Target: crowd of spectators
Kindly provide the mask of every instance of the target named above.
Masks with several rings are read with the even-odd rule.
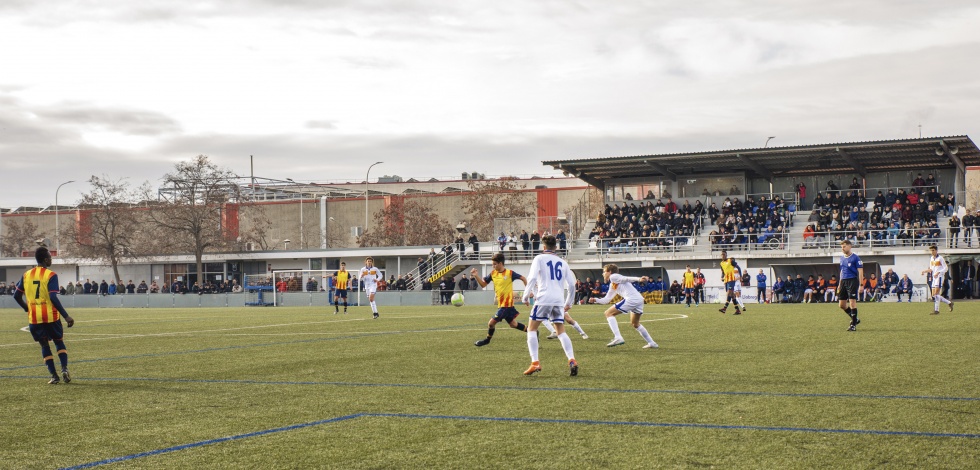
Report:
[[[596,248],[608,248],[612,251],[645,251],[668,250],[674,246],[687,245],[700,231],[705,210],[702,202],[697,199],[693,205],[688,199],[681,206],[668,197],[666,204],[662,199],[639,202],[629,202],[622,204],[606,205],[603,211],[598,214],[596,224],[588,236]]]
[[[925,180],[920,173],[907,191],[903,188],[878,191],[871,199],[855,178],[847,191],[840,190],[832,181],[828,183],[827,190],[814,196],[812,210],[803,235],[805,248],[835,245],[844,240],[850,240],[854,245],[877,246],[936,245],[943,237],[943,232],[938,223],[939,213],[949,217],[955,211],[955,199],[953,193],[944,195],[939,191],[932,173]],[[961,223],[958,218],[949,225],[958,234]]]
[[[743,201],[737,197],[725,199],[719,209],[714,202],[707,209],[709,219],[715,223],[716,227],[709,234],[712,250],[735,250],[748,248],[753,245],[765,245],[778,248],[785,244],[788,228],[792,223],[793,209],[778,195],[772,198],[762,195],[757,199],[751,195]]]

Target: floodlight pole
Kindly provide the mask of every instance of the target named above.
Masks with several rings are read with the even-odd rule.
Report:
[[[365,181],[365,189],[364,193],[365,203],[365,221],[364,226],[362,230],[362,236],[367,231],[369,216],[369,208],[368,203],[369,191],[368,187],[369,175],[372,168],[377,165],[384,162],[377,162],[369,166],[366,176]]]
[[[56,251],[59,256],[61,255],[60,246],[60,235],[59,214],[58,195],[61,187],[67,184],[75,182],[74,180],[70,180],[59,185],[56,190],[55,199],[55,214],[56,236]]]

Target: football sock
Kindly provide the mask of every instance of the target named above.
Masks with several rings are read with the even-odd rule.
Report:
[[[548,330],[551,334],[556,334],[557,332],[551,321],[545,320],[541,322]]]
[[[373,313],[378,313],[377,306],[375,301],[371,301],[370,304],[371,308]]]
[[[934,311],[938,311],[939,310],[940,298],[939,296],[935,296],[934,299]]]
[[[572,343],[567,333],[563,332],[558,337],[566,356],[569,360],[574,359],[574,356]]]
[[[56,371],[54,361],[50,347],[47,341],[46,341],[41,344],[42,353],[44,362],[48,369],[51,374],[56,376]]]
[[[66,347],[62,340],[54,340],[55,347],[57,348],[57,354],[58,354],[62,369],[67,368],[68,364],[68,357]]]
[[[487,341],[490,341],[492,338],[495,332],[495,327],[489,327],[488,330],[487,337]]]
[[[743,308],[744,308],[744,304],[741,299],[741,297],[736,297],[735,300],[738,305]]]
[[[636,329],[637,331],[643,338],[648,344],[654,344],[654,342],[652,338],[644,326],[641,323]]]
[[[538,351],[538,337],[536,331],[527,331],[527,342],[532,362],[539,362]]]
[[[850,315],[852,320],[852,324],[856,324],[858,317],[858,312],[857,308],[852,308],[851,311]]]
[[[519,331],[526,332],[527,330],[527,326],[521,323],[518,323],[516,327],[516,329],[521,330]]]
[[[937,296],[938,301],[939,301],[946,304],[950,304],[952,302],[941,295],[939,295],[940,296]],[[937,305],[937,310],[938,308],[938,303]]]
[[[607,320],[611,329],[615,339],[622,339],[618,323],[615,317],[608,317]]]
[[[851,316],[851,309],[849,308],[844,308],[843,310],[846,315]]]
[[[586,334],[582,328],[581,328],[580,324],[576,322],[577,323],[575,323],[571,325],[580,335],[584,335]]]
[[[339,302],[335,300],[334,304],[335,308],[335,312],[339,312]]]

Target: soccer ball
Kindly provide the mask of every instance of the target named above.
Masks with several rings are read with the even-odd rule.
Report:
[[[460,307],[464,305],[464,296],[460,293],[456,293],[451,297],[451,304],[457,307]]]

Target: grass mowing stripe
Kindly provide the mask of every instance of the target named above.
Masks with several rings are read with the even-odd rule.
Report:
[[[72,363],[89,363],[141,358],[171,356],[230,350],[298,344],[363,338],[368,337],[414,333],[439,332],[457,330],[470,327],[473,325],[464,325],[457,327],[445,327],[417,330],[390,331],[350,335],[330,338],[319,338],[271,343],[219,347],[193,350],[176,351],[163,353],[150,353],[146,354],[93,359],[73,360]],[[0,368],[0,371],[7,371],[33,368],[44,366],[35,364]]]
[[[80,380],[85,381],[130,381],[251,385],[306,385],[352,387],[397,388],[480,390],[505,391],[547,391],[570,392],[639,394],[660,394],[746,396],[799,398],[836,398],[886,400],[967,401],[980,401],[980,397],[957,397],[902,395],[872,395],[833,393],[796,393],[774,392],[732,391],[654,389],[614,389],[563,387],[527,387],[476,385],[384,383],[343,382],[329,381],[273,381],[222,379],[141,378],[137,377],[91,377]],[[0,375],[0,379],[48,379],[50,376],[22,376]]]
[[[276,433],[285,432],[308,427],[337,422],[353,419],[362,416],[360,413],[327,419],[254,432],[219,438],[150,451],[102,460],[70,467],[65,467],[65,470],[83,469],[130,460],[173,452],[219,443],[254,437]]]
[[[789,427],[773,426],[731,425],[696,423],[675,423],[587,420],[520,417],[497,417],[453,415],[406,414],[402,413],[359,413],[338,417],[208,440],[149,451],[68,467],[64,470],[82,469],[184,450],[208,445],[306,428],[365,417],[444,420],[514,422],[540,424],[566,424],[676,428],[690,428],[733,431],[802,432],[809,433],[852,434],[922,437],[953,438],[980,439],[980,434],[950,433],[849,429]]]

